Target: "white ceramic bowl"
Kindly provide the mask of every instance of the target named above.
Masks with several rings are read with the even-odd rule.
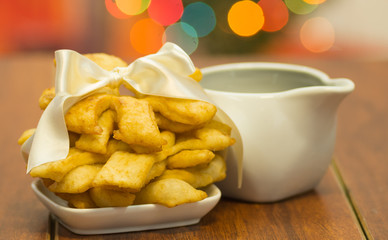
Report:
[[[71,231],[78,234],[103,234],[158,229],[176,227],[195,224],[212,209],[213,209],[220,199],[221,193],[219,189],[214,185],[210,185],[204,189],[208,194],[207,198],[197,202],[184,204],[171,208],[156,204],[147,204],[124,207],[116,207],[85,209],[77,209],[68,207],[66,201],[58,197],[47,189],[39,179],[32,181],[32,189],[38,198],[58,220],[60,223]]]

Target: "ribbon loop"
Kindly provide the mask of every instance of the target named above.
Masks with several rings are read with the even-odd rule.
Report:
[[[55,83],[56,95],[42,115],[37,127],[35,134],[22,147],[23,156],[28,156],[27,174],[33,168],[42,164],[63,159],[67,156],[69,149],[69,138],[64,118],[66,111],[74,104],[97,90],[106,86],[117,87],[123,82],[130,90],[134,90],[141,94],[148,95],[157,95],[167,97],[193,99],[211,102],[202,88],[196,81],[187,77],[195,71],[194,65],[189,57],[183,50],[173,43],[167,43],[155,54],[149,55],[138,59],[127,67],[123,68],[116,68],[111,71],[104,70],[91,60],[74,51],[68,50],[62,50],[56,51],[56,57],[57,69]]]

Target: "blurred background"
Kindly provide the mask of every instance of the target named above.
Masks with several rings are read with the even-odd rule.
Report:
[[[52,52],[57,49],[72,49],[82,53],[104,52],[116,55],[130,62],[139,57],[157,51],[165,41],[175,42],[189,54],[193,56],[260,55],[273,55],[293,57],[372,59],[388,58],[388,30],[386,26],[388,19],[386,12],[388,8],[388,0],[262,0],[258,1],[214,0],[195,1],[189,0],[59,0],[52,1],[38,0],[0,0],[0,58],[13,54],[33,52]]]

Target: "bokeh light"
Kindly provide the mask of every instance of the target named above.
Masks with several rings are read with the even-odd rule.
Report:
[[[152,0],[115,0],[116,3],[118,8],[124,13],[128,15],[137,15],[143,12],[147,9],[150,4],[150,1]]]
[[[159,23],[165,26],[171,25],[172,24],[178,21],[181,17],[183,13],[183,5],[181,0],[152,0],[148,8],[148,11],[149,17],[153,19]]]
[[[296,14],[298,14],[303,15],[308,14],[315,10],[318,6],[317,4],[310,4],[306,2],[303,0],[286,0],[284,1],[289,10]]]
[[[206,36],[213,31],[216,25],[216,19],[215,14],[213,10],[209,5],[202,2],[198,2],[187,5],[185,8],[183,14],[180,21],[186,23],[191,26],[196,30],[196,37],[202,37]],[[185,31],[189,34],[192,32],[190,30],[186,31],[186,25],[182,25]]]
[[[315,10],[318,6],[327,0],[235,0],[233,5],[219,3],[217,9],[218,16],[222,9],[226,15],[227,21],[223,21],[217,22],[216,14],[213,8],[208,4],[202,1],[195,1],[185,6],[182,0],[105,0],[105,5],[110,14],[116,18],[121,19],[130,18],[132,23],[129,34],[126,33],[129,38],[130,42],[129,46],[133,53],[145,55],[156,52],[167,41],[176,43],[190,55],[198,48],[199,38],[209,35],[215,28],[217,24],[228,34],[233,33],[241,37],[251,37],[260,31],[271,32],[275,32],[284,28],[288,23],[290,16],[290,12],[302,15],[308,14]],[[321,37],[318,30],[314,32],[311,25],[319,26],[313,21],[307,21],[300,31],[300,40],[305,48],[313,52],[320,52],[325,51],[331,47],[334,43],[334,31],[327,30],[327,36]],[[149,14],[140,14],[147,10]]]
[[[246,37],[251,36],[257,33],[262,27],[264,23],[264,19],[263,12],[262,8],[256,3],[252,1],[248,1],[239,1],[234,4],[230,9],[228,13],[228,23],[232,31],[238,35]]]
[[[326,1],[327,0],[304,0],[306,3],[311,4],[320,4]]]
[[[131,17],[128,15],[123,13],[117,6],[115,0],[105,0],[105,5],[109,13],[114,17],[120,19],[125,19]]]
[[[198,36],[197,38],[196,30],[190,25],[184,22],[179,22],[174,24],[167,27],[165,31],[164,42],[172,42],[176,44],[182,48],[186,53],[190,55],[192,53],[197,49],[198,45]]]
[[[262,28],[263,31],[272,32],[278,31],[279,30],[283,28],[287,23],[289,18],[289,14],[287,6],[285,4],[282,0],[260,0],[258,3],[261,8],[262,8],[264,15],[264,20],[265,18],[264,24]]]
[[[163,43],[164,27],[160,24],[149,18],[145,18],[140,20],[135,23],[131,29],[130,34],[130,41],[134,49],[138,52],[142,54],[149,54],[157,52],[161,47]]]
[[[333,45],[335,41],[335,33],[334,29],[332,25],[326,18],[319,17],[315,17],[306,21],[301,28],[300,33],[300,39],[304,47],[310,51],[315,53],[324,52],[330,49]]]

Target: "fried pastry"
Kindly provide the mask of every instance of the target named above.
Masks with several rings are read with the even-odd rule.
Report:
[[[101,164],[96,164],[92,165],[85,165],[79,166],[73,169],[66,174],[60,182],[55,182],[48,187],[50,191],[58,193],[80,193],[85,192],[92,187],[92,183],[96,175],[101,169],[103,165]]]
[[[150,171],[154,164],[154,156],[150,155],[142,154],[136,154],[125,152],[115,152],[109,159],[100,171],[96,176],[93,182],[93,187],[107,187],[113,189],[125,189],[129,192],[138,192],[146,183],[148,175]]]
[[[42,110],[46,109],[48,105],[52,100],[55,96],[55,88],[48,88],[44,90],[39,99],[39,105]]]
[[[143,190],[136,194],[135,204],[152,203],[162,204],[168,207],[173,207],[181,204],[199,201],[207,197],[206,192],[196,189],[189,184],[184,181],[177,179],[171,178],[169,179],[164,179],[153,182],[147,185]]]
[[[21,136],[19,137],[18,142],[19,145],[23,145],[24,142],[33,135],[36,129],[34,128],[30,129],[29,129],[23,132]]]
[[[213,119],[218,109],[213,104],[199,100],[181,99],[141,94],[124,82],[116,81],[117,85],[124,84],[124,91],[133,91],[124,96],[119,93],[119,86],[108,85],[86,95],[67,110],[64,117],[69,135],[70,150],[68,156],[64,159],[39,165],[31,169],[30,176],[41,178],[44,185],[58,196],[67,201],[70,207],[81,208],[112,207],[123,207],[135,204],[159,204],[169,207],[199,201],[207,197],[207,193],[199,189],[226,178],[226,161],[215,151],[221,151],[233,144],[235,140],[231,136],[231,127]],[[111,71],[118,67],[128,67],[127,63],[118,57],[101,53],[84,55],[105,70]],[[55,96],[55,88],[44,89],[39,101],[40,108],[45,110]],[[32,129],[23,133],[17,142],[21,145],[36,131]],[[201,71],[197,69],[190,77],[196,81],[200,81],[202,77]]]
[[[78,140],[75,143],[76,148],[86,151],[102,154],[106,154],[107,150],[107,145],[111,135],[113,131],[115,119],[115,112],[111,110],[106,110],[101,116],[98,121],[98,125],[103,131],[99,134],[82,134]]]
[[[156,179],[158,180],[170,178],[179,179],[184,181],[188,183],[195,188],[198,188],[206,186],[212,183],[217,182],[223,180],[226,176],[226,164],[223,158],[219,155],[215,155],[214,159],[210,163],[206,165],[199,165],[195,167],[182,169],[168,169],[159,177]]]
[[[155,96],[148,96],[144,98],[152,107],[155,112],[158,112],[165,117],[173,121],[185,124],[193,125],[197,125],[205,123],[211,120],[214,116],[217,110],[217,108],[212,104],[202,101],[198,100],[182,99],[170,98]]]
[[[81,150],[74,148],[70,148],[68,156],[64,159],[56,161],[43,164],[33,168],[29,174],[33,177],[48,178],[53,180],[59,183],[67,173],[73,169],[79,166],[88,164],[105,163],[106,161],[105,157],[102,155],[89,152],[85,152]]]
[[[123,192],[105,188],[103,187],[95,187],[91,189],[90,188],[89,193],[91,198],[98,208],[99,207],[125,207],[133,204],[135,197],[135,195],[127,192]]]
[[[170,169],[176,169],[192,167],[202,164],[206,164],[208,163],[214,158],[215,154],[211,151],[206,149],[201,149],[203,150],[183,150],[176,154],[167,158],[167,167]]]
[[[177,133],[181,133],[189,131],[202,127],[204,124],[195,125],[191,125],[177,122],[171,120],[167,118],[160,114],[161,113],[156,112],[155,114],[155,118],[158,126],[160,129],[166,130]]]
[[[92,208],[96,208],[97,206],[92,199],[89,193],[89,191],[85,192],[76,194],[66,193],[57,193],[55,194],[68,202],[69,206],[81,209]]]
[[[161,136],[155,120],[155,117],[151,107],[146,101],[139,100],[129,96],[124,97],[119,97],[115,107],[117,114],[118,130],[113,131],[113,137],[118,140],[122,140],[128,144],[138,145],[150,148],[153,151],[160,151],[165,143]]]
[[[116,96],[107,94],[95,94],[84,99],[72,106],[65,115],[65,120],[68,130],[74,132],[81,134],[102,134],[102,128],[98,125],[98,121],[102,113],[110,108],[113,101],[115,100]]]

